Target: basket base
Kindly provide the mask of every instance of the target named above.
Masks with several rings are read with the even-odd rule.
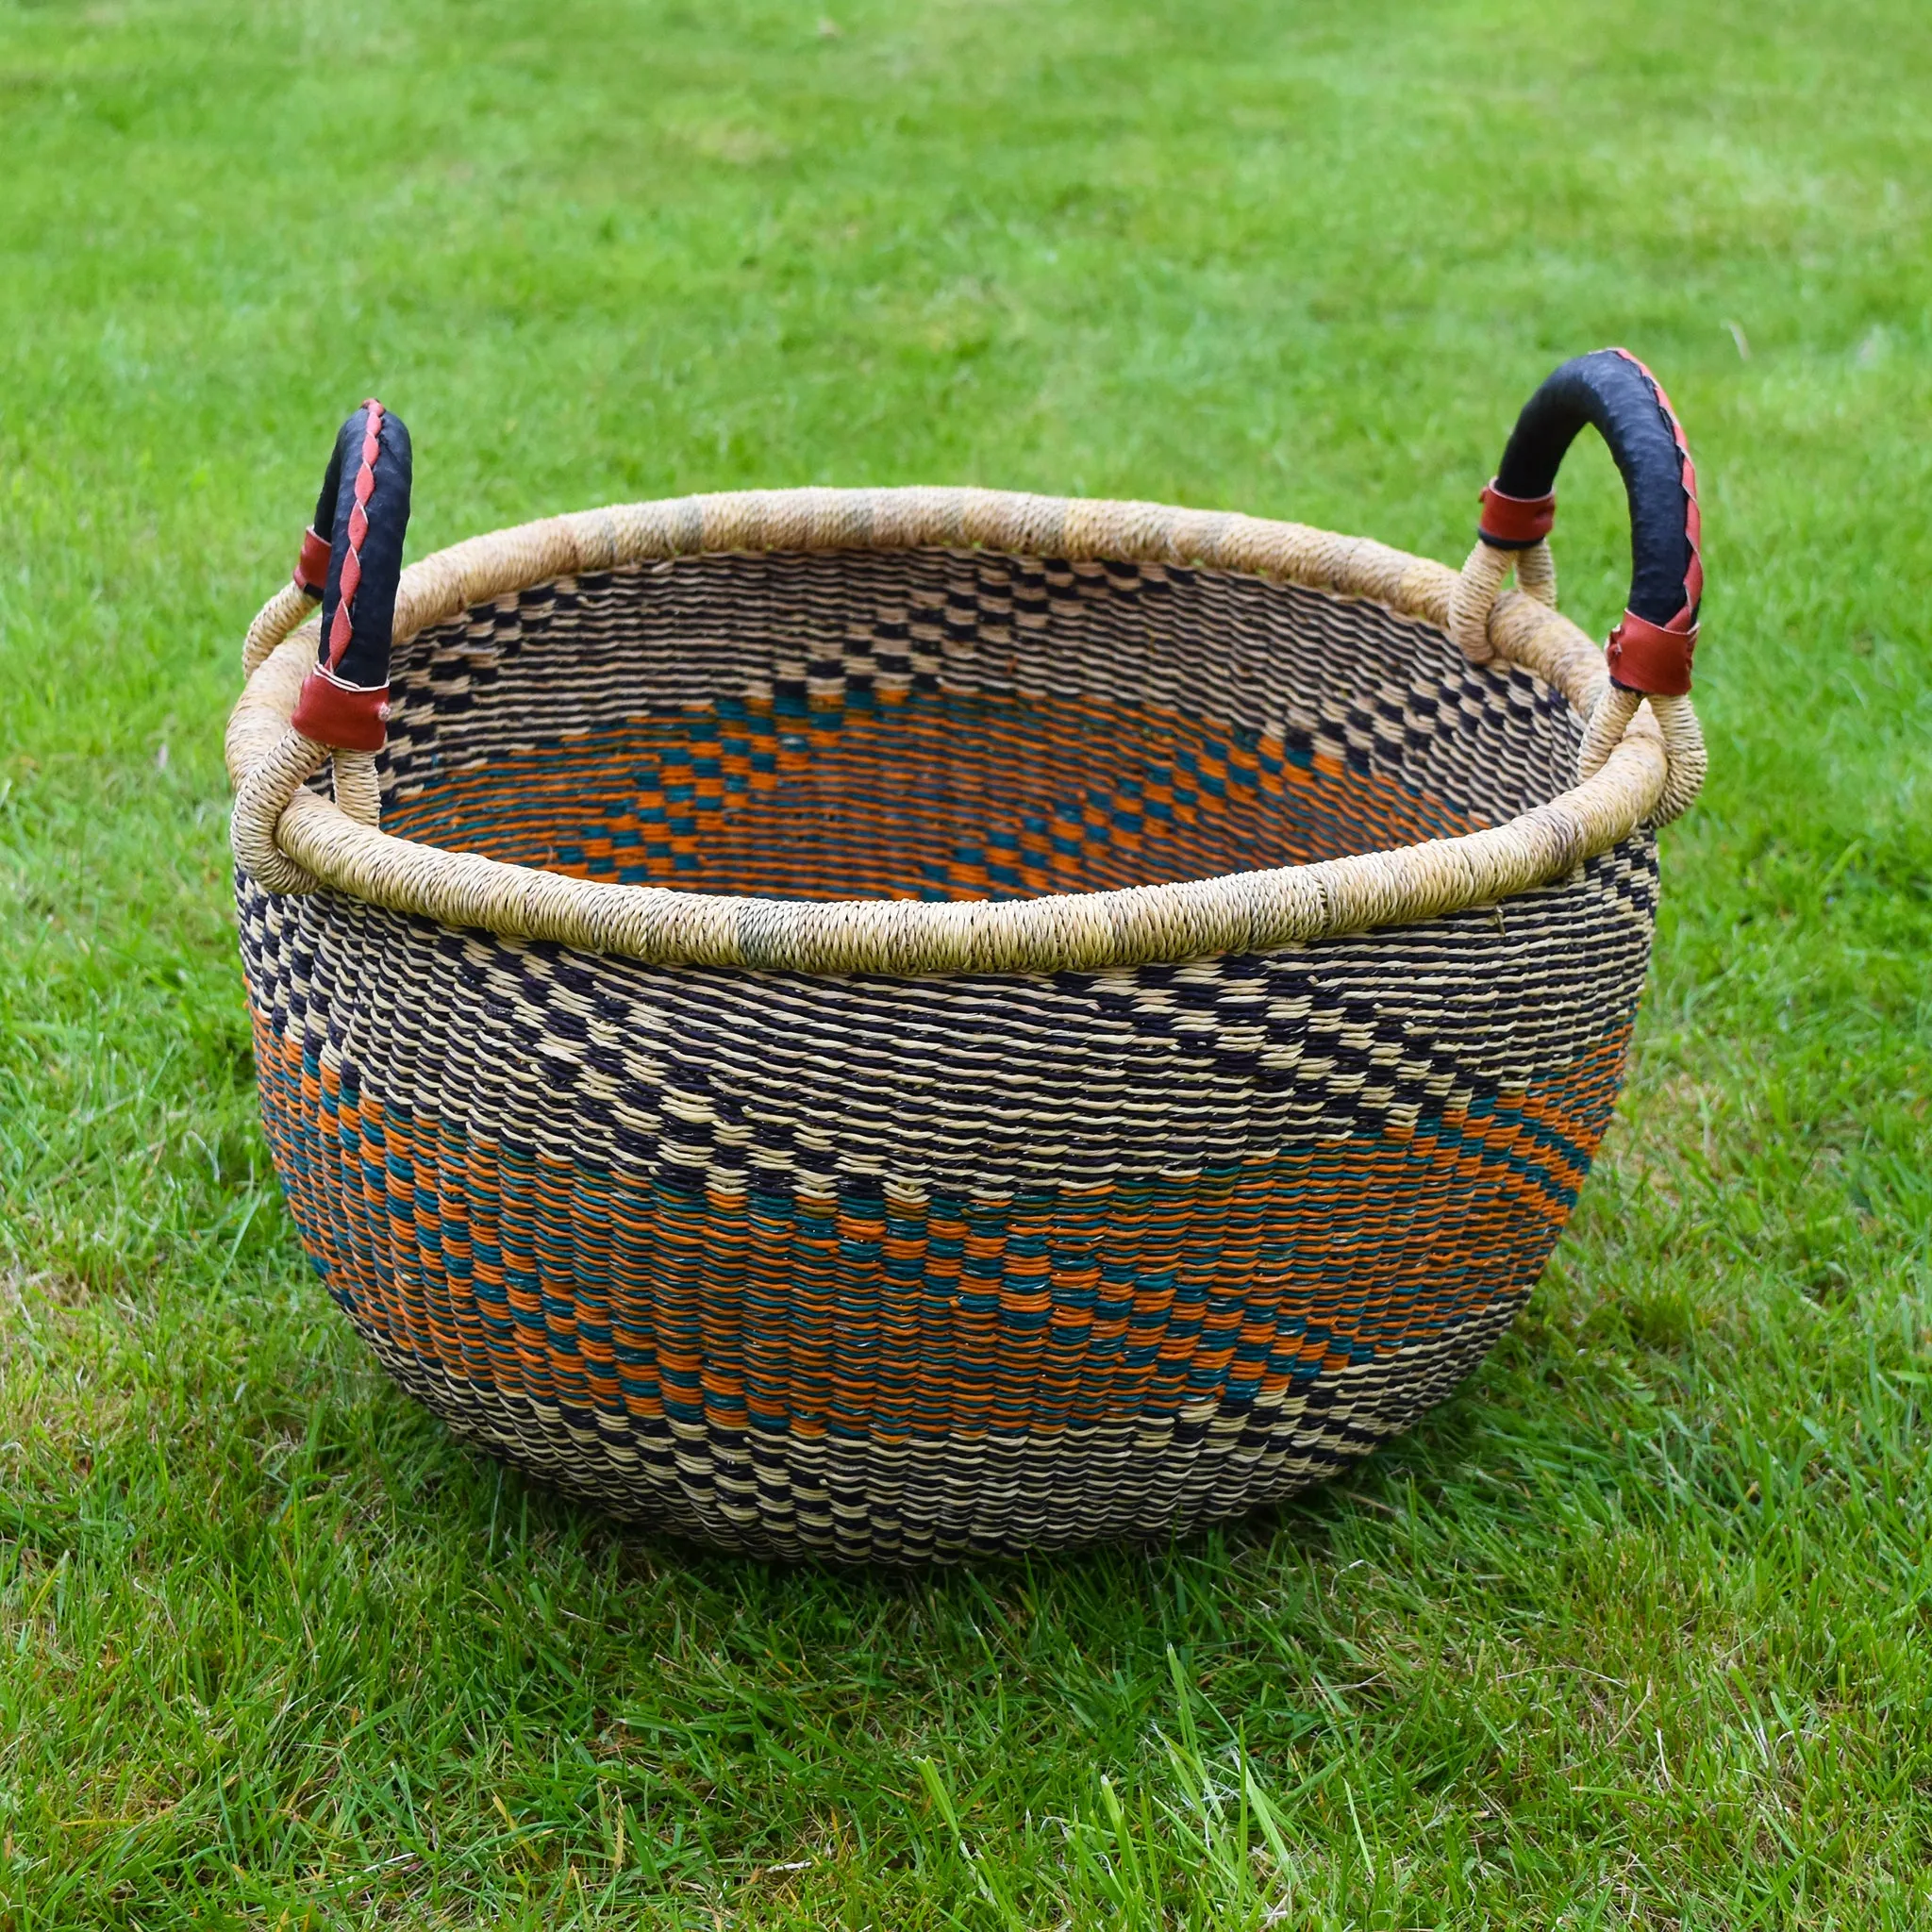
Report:
[[[729,1441],[699,1425],[617,1443],[598,1430],[594,1417],[456,1382],[364,1323],[355,1324],[391,1377],[465,1441],[614,1519],[757,1558],[904,1568],[1064,1551],[1093,1543],[1163,1541],[1280,1501],[1329,1479],[1412,1424],[1474,1371],[1522,1305],[1518,1294],[1482,1307],[1434,1347],[1326,1374],[1239,1413],[1115,1422],[1052,1432],[990,1431],[973,1441],[951,1438],[879,1442],[824,1433],[747,1431]]]

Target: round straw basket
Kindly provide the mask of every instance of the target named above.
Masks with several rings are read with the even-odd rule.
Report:
[[[372,401],[345,424],[294,579],[257,618],[228,741],[241,933],[267,1131],[296,1224],[325,1285],[392,1375],[466,1438],[611,1510],[749,1552],[904,1562],[1171,1533],[1317,1482],[1401,1429],[1468,1374],[1523,1302],[1569,1215],[1617,1093],[1654,928],[1657,825],[1690,803],[1704,769],[1688,679],[1701,583],[1692,468],[1664,393],[1622,350],[1568,363],[1531,400],[1484,500],[1481,539],[1460,573],[1371,542],[1236,515],[943,489],[730,494],[602,509],[476,539],[401,570],[411,455],[403,424]],[[1607,655],[1557,611],[1547,545],[1557,465],[1586,421],[1610,442],[1631,495],[1635,583]]]

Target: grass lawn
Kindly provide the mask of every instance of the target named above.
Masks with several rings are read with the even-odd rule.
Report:
[[[398,0],[385,6],[0,3],[0,1926],[1176,1926],[1932,1925],[1932,16],[1921,0],[1166,3],[991,0]],[[1700,458],[1710,583],[1699,668],[1713,774],[1701,808],[1665,837],[1665,912],[1630,1087],[1575,1224],[1517,1331],[1458,1397],[1341,1489],[1176,1547],[915,1576],[777,1571],[618,1532],[459,1448],[376,1373],[300,1257],[259,1138],[229,904],[220,738],[247,616],[286,574],[337,421],[373,388],[409,420],[419,463],[412,554],[515,519],[611,500],[757,484],[941,481],[1161,499],[1302,518],[1458,561],[1514,411],[1557,360],[1616,341],[1669,384]],[[1568,608],[1600,629],[1618,613],[1628,566],[1621,491],[1594,441],[1570,462],[1558,543]]]

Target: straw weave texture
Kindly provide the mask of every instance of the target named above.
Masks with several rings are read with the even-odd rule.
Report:
[[[1652,939],[1661,743],[1633,727],[1573,802],[1591,677],[1547,607],[1498,614],[1504,660],[1474,668],[1445,635],[1452,575],[1381,551],[1384,597],[1180,558],[1167,537],[1110,547],[862,541],[825,519],[789,543],[636,556],[509,532],[518,571],[456,599],[446,559],[404,590],[376,831],[309,788],[268,823],[299,891],[236,879],[266,1124],[296,1221],[322,1276],[391,1373],[465,1435],[612,1509],[751,1552],[907,1562],[1172,1532],[1317,1481],[1409,1423],[1478,1362],[1532,1286],[1570,1212],[1614,1102]],[[242,784],[299,786],[317,762],[277,750],[307,639],[265,648],[231,740]],[[600,947],[582,926],[544,932],[552,892],[579,907],[647,905],[654,944]],[[408,870],[441,863],[536,884],[449,918]],[[1502,888],[1478,896],[1466,858],[1417,898],[1404,852],[1489,851]],[[844,970],[824,970],[826,916],[870,934],[897,907],[900,955],[868,939]],[[1381,924],[1345,897],[1361,875],[1391,877]],[[1142,924],[1058,909],[1124,902],[1164,908]]]

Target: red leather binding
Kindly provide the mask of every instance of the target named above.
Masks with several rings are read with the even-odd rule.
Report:
[[[1481,498],[1482,510],[1478,535],[1492,546],[1506,548],[1525,548],[1547,537],[1555,525],[1556,498],[1554,491],[1539,498],[1517,498],[1499,491],[1493,480],[1484,489]]]
[[[318,669],[306,678],[291,722],[294,728],[315,741],[338,749],[375,752],[383,748],[389,707],[387,688],[361,690],[338,684]]]
[[[311,597],[320,597],[325,588],[331,553],[331,543],[310,527],[305,533],[291,578],[295,585]]]
[[[1613,682],[1624,689],[1649,694],[1687,695],[1691,690],[1691,664],[1698,631],[1686,609],[1668,626],[1658,626],[1626,610],[1623,621],[1611,633],[1605,651]]]

